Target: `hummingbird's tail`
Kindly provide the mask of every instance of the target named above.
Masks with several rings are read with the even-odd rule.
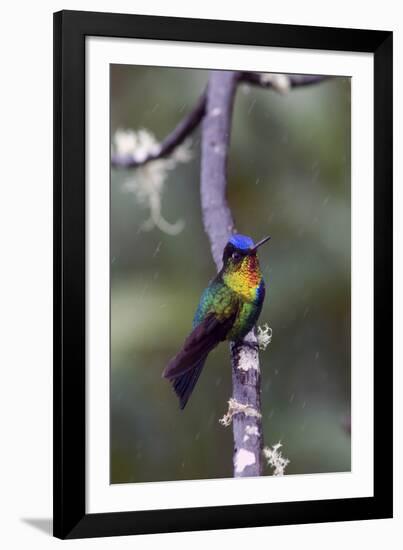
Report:
[[[174,389],[180,400],[180,409],[184,408],[196,384],[208,355],[226,336],[233,323],[235,314],[223,320],[218,319],[214,313],[210,313],[192,330],[191,334],[187,337],[181,350],[170,360],[163,373],[163,377],[168,379],[172,384]]]
[[[198,380],[202,370],[205,363],[206,358],[203,358],[190,370],[179,376],[172,381],[173,388],[179,399],[179,407],[183,410],[186,405],[188,400],[191,395]]]

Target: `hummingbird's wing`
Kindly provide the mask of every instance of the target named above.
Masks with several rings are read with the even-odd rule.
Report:
[[[217,317],[215,313],[210,313],[197,325],[186,339],[182,348],[175,357],[172,358],[163,372],[163,376],[172,382],[174,389],[180,400],[180,407],[183,409],[194,388],[206,360],[208,353],[218,345],[218,343],[225,339],[235,320],[237,311],[234,311],[229,317],[223,318]]]
[[[163,377],[167,378],[171,380],[191,369],[214,348],[217,346],[220,341],[224,340],[232,325],[236,316],[236,311],[235,314],[221,320],[213,313],[208,314],[204,320],[197,325],[186,339],[182,348],[175,357],[172,358],[163,372]]]

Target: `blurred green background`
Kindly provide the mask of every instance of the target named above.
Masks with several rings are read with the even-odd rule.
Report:
[[[273,331],[272,343],[261,355],[263,420],[265,445],[283,442],[283,453],[290,461],[286,474],[350,471],[350,436],[346,428],[350,413],[350,79],[337,77],[317,85],[292,90],[283,96],[275,91],[239,86],[235,103],[229,163],[228,196],[239,231],[257,239],[269,233],[273,237],[269,245],[261,249],[260,256],[268,291],[259,324],[268,323]],[[215,270],[201,218],[199,193],[200,129],[193,136],[193,160],[170,171],[162,198],[162,215],[171,222],[184,219],[184,230],[174,237],[155,228],[147,232],[141,229],[150,212],[124,187],[132,172],[111,169],[111,483],[232,477],[232,428],[223,428],[217,420],[226,412],[232,386],[228,347],[225,343],[212,353],[187,407],[182,413],[170,385],[160,376],[168,360],[177,352],[189,330],[198,299]],[[111,65],[111,136],[119,128],[148,129],[161,141],[193,106],[208,81],[208,71],[198,70]]]

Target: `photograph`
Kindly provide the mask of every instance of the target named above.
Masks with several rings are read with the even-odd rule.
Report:
[[[266,73],[121,64],[113,63],[110,68],[110,484],[123,484],[263,476],[288,476],[351,472],[351,327],[351,78],[347,76]]]
[[[392,467],[393,263],[393,33],[389,30],[295,24],[131,14],[63,10],[54,14],[54,204],[53,535],[59,538],[105,537],[382,519],[393,516],[393,471]]]

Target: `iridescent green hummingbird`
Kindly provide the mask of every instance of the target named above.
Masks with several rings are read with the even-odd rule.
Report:
[[[267,237],[255,244],[250,237],[234,233],[229,240],[223,251],[223,267],[202,294],[200,301],[193,320],[193,330],[186,339],[181,350],[170,360],[162,375],[171,382],[180,402],[180,409],[184,408],[197,382],[209,353],[223,340],[239,341],[249,332],[256,323],[261,311],[265,295],[265,285],[260,268],[257,253],[258,248],[271,238]]]

